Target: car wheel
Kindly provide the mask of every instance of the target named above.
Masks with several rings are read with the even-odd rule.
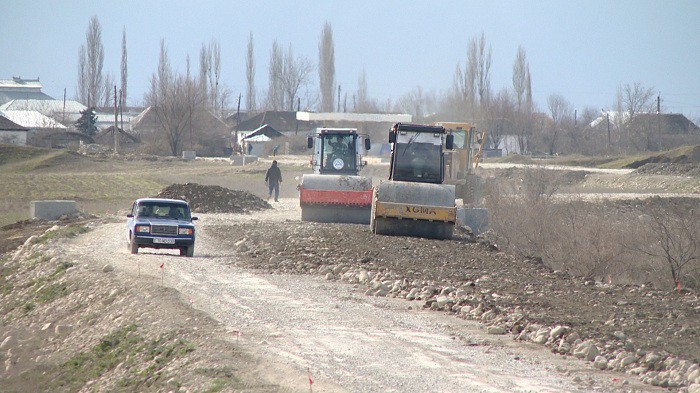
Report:
[[[135,240],[133,236],[130,236],[129,248],[131,254],[137,254],[138,252],[139,247]]]
[[[189,257],[193,257],[194,251],[194,245],[193,245],[189,247],[184,247],[180,249],[180,255],[183,256]]]

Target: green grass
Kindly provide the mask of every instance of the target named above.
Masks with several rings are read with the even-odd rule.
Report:
[[[65,227],[63,227],[57,230],[48,231],[43,234],[32,241],[31,244],[38,244],[45,243],[51,240],[59,238],[69,238],[74,237],[80,234],[86,233],[90,231],[90,228],[84,225],[72,225]]]
[[[61,151],[43,148],[19,146],[4,144],[0,144],[0,166],[20,162],[26,162],[38,159],[56,154]]]

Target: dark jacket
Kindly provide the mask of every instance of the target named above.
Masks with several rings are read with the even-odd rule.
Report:
[[[272,166],[267,170],[265,178],[265,181],[268,182],[268,181],[273,184],[276,183],[282,182],[282,177],[281,172],[279,168],[276,163],[273,162]]]

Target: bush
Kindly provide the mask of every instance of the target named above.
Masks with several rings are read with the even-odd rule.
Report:
[[[680,283],[683,287],[700,288],[700,214],[691,208],[697,202],[692,200],[678,202],[668,199],[628,202],[587,202],[580,196],[556,195],[557,191],[567,180],[565,175],[550,170],[526,170],[521,178],[509,183],[501,182],[491,186],[486,193],[486,203],[489,210],[493,239],[501,248],[524,256],[541,258],[545,264],[551,268],[589,279],[607,282],[641,284],[650,282],[660,287],[675,288]]]

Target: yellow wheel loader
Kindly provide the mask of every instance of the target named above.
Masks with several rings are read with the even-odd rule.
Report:
[[[455,185],[444,184],[444,148],[451,151],[454,137],[442,126],[396,123],[389,132],[389,142],[392,146],[389,179],[380,183],[373,192],[370,228],[375,234],[419,237],[441,239],[450,239],[453,234],[456,218]]]

